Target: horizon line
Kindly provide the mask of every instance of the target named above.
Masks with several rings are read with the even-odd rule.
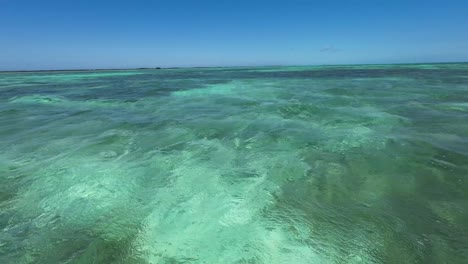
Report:
[[[332,66],[343,66],[386,65],[411,65],[434,64],[447,64],[468,63],[468,61],[442,61],[438,62],[410,62],[388,63],[358,63],[336,64],[282,64],[260,65],[242,65],[220,66],[179,66],[163,67],[159,66],[153,67],[142,67],[120,68],[87,68],[65,69],[46,69],[24,70],[0,70],[0,73],[16,73],[39,72],[62,72],[85,71],[114,71],[137,70],[153,70],[176,69],[183,69],[206,68],[245,68],[250,67],[254,68],[269,67],[309,67]]]

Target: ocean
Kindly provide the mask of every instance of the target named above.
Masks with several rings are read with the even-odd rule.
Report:
[[[194,68],[92,71],[0,73],[0,263],[329,263],[466,263],[468,254],[468,64],[447,64],[358,65],[350,66]]]

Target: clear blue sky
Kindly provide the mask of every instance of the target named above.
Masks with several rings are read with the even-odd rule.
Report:
[[[243,0],[181,1],[123,1],[75,0],[48,1],[0,0],[0,70],[141,67],[257,65],[294,65],[372,63],[468,61],[468,0],[443,0],[437,1],[394,0],[302,1],[298,0],[268,1]]]

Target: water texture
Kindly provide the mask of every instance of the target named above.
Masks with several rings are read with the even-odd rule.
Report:
[[[68,72],[0,73],[0,263],[439,263],[467,263],[468,252],[468,64],[428,64],[306,67],[207,68],[148,70]]]

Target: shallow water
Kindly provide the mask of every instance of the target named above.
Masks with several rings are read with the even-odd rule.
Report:
[[[468,250],[468,64],[435,64],[431,65],[395,65],[182,69],[80,72],[0,73],[0,263],[467,263]]]

